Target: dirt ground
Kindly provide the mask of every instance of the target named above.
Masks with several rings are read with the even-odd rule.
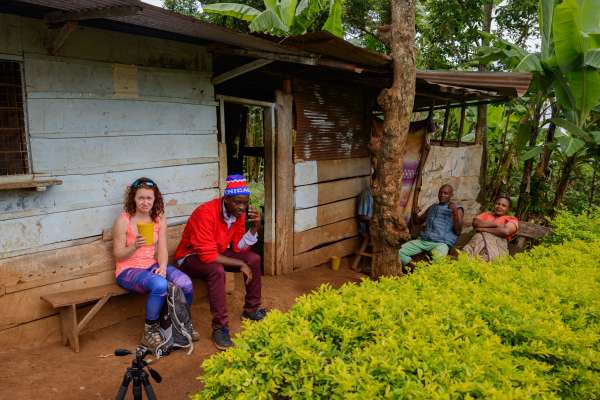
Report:
[[[27,399],[114,399],[127,366],[131,364],[132,356],[118,357],[111,355],[116,348],[135,349],[141,336],[143,317],[137,317],[104,329],[82,335],[80,353],[75,353],[68,347],[64,347],[58,343],[45,347],[24,351],[0,351],[0,399],[22,400]],[[152,365],[163,377],[162,383],[151,382],[158,399],[185,399],[200,389],[200,383],[196,378],[199,374],[202,361],[217,351],[210,340],[210,314],[207,300],[203,299],[192,306],[193,321],[202,338],[195,345],[194,353],[189,356],[181,351],[175,352]],[[363,275],[353,272],[344,265],[338,272],[322,266],[279,277],[263,276],[263,305],[268,309],[288,310],[298,296],[309,292],[326,282],[337,288],[347,281],[358,281]],[[240,317],[243,300],[243,284],[240,277],[236,276],[236,293],[227,296],[230,316],[230,328],[233,334],[240,330]],[[127,398],[132,398],[130,389]]]

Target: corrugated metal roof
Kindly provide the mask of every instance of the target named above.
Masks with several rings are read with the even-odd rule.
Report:
[[[127,31],[127,26],[149,29],[183,36],[204,41],[220,43],[243,48],[247,48],[279,54],[306,55],[303,51],[276,43],[259,37],[241,33],[213,24],[206,23],[199,20],[136,0],[18,0],[17,3],[23,3],[58,10],[72,12],[121,6],[141,6],[143,10],[134,15],[115,17],[105,17],[101,19],[125,25],[120,30]]]
[[[20,3],[43,7],[46,13],[48,9],[74,12],[86,10],[125,6],[139,6],[143,9],[136,14],[126,16],[104,17],[101,21],[108,21],[108,29],[112,28],[131,33],[180,38],[219,43],[243,49],[250,49],[273,54],[316,57],[332,62],[325,67],[336,69],[335,60],[355,65],[357,72],[365,70],[360,76],[380,80],[383,88],[391,78],[391,58],[386,55],[364,49],[326,32],[318,32],[287,38],[280,43],[273,38],[266,38],[241,33],[144,3],[137,0],[19,0],[8,3]],[[456,98],[496,99],[523,95],[527,90],[531,77],[529,73],[469,72],[445,71],[417,71],[417,86],[425,87],[435,95],[439,94],[441,102],[448,98],[456,103]],[[293,60],[283,57],[282,62],[293,62]]]
[[[495,92],[501,95],[520,96],[524,95],[528,89],[531,78],[531,73],[489,72],[483,72],[443,71],[435,71],[417,70],[417,79],[422,79],[430,83],[458,87]]]
[[[391,62],[391,57],[381,53],[375,52],[359,47],[328,32],[315,32],[297,36],[289,37],[282,40],[281,43],[290,46],[314,53],[365,66],[378,67],[387,67]]]
[[[146,4],[138,0],[19,0],[19,2],[25,3],[68,11],[78,11],[119,6],[141,6]]]

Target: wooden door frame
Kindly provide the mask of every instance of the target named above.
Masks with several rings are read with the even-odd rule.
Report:
[[[265,210],[264,221],[264,243],[263,262],[265,275],[277,275],[275,250],[276,236],[276,214],[275,210],[276,194],[276,140],[275,103],[245,98],[223,95],[215,95],[219,105],[219,130],[220,134],[218,146],[219,166],[219,185],[220,195],[223,195],[227,173],[227,157],[225,115],[225,103],[231,103],[249,106],[263,107],[263,135],[265,164],[264,179]]]

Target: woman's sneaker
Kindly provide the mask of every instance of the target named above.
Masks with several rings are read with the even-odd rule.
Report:
[[[168,344],[163,336],[160,331],[160,326],[158,322],[151,324],[145,323],[143,336],[141,342],[141,344],[149,350],[157,358],[167,354],[168,352]]]
[[[262,308],[257,308],[256,310],[252,311],[243,311],[242,315],[242,319],[248,319],[254,321],[259,321],[265,318],[267,314],[267,313],[266,309]]]
[[[212,337],[213,342],[216,348],[223,351],[233,346],[233,342],[231,340],[229,333],[229,329],[226,327],[220,327],[213,330]]]

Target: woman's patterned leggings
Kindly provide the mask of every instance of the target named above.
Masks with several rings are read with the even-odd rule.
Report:
[[[144,294],[149,293],[148,299],[146,305],[146,319],[152,321],[158,320],[167,295],[168,282],[171,282],[182,289],[188,304],[192,305],[193,295],[193,287],[191,279],[184,273],[178,269],[172,266],[167,266],[167,271],[166,278],[152,272],[159,268],[158,263],[146,268],[129,268],[120,273],[117,279],[117,283],[122,287],[132,292]]]

